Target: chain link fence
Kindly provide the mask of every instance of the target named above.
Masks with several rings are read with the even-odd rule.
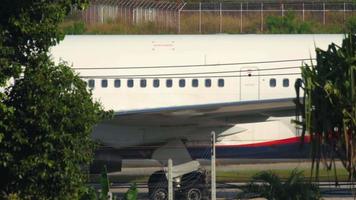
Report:
[[[285,3],[275,2],[224,2],[216,3],[212,2],[194,3],[186,3],[182,1],[167,2],[163,1],[143,0],[96,0],[91,2],[88,9],[84,11],[74,11],[73,13],[81,18],[87,24],[92,24],[119,23],[128,26],[137,26],[143,24],[151,24],[157,32],[165,32],[187,34],[212,33],[261,33],[266,32],[267,26],[267,19],[271,16],[285,16],[291,12],[299,22],[308,22],[322,28],[334,25],[342,27],[348,19],[356,15],[356,2],[289,2]]]

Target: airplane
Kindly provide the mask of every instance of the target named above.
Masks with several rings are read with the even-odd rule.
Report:
[[[301,78],[300,66],[311,63],[315,57],[315,47],[325,49],[333,42],[337,44],[341,43],[343,35],[233,35],[217,34],[217,35],[96,35],[66,36],[65,40],[51,50],[53,58],[58,62],[62,60],[67,61],[87,84],[95,99],[101,102],[105,109],[112,109],[115,114],[114,118],[97,125],[92,134],[93,139],[100,140],[102,146],[96,153],[93,168],[100,168],[104,163],[110,171],[118,171],[122,164],[122,159],[143,158],[152,158],[167,166],[167,160],[171,158],[174,164],[173,176],[176,183],[189,176],[194,177],[200,174],[200,164],[196,158],[209,158],[211,131],[215,132],[217,137],[216,150],[216,158],[252,158],[256,159],[277,158],[305,158],[308,154],[308,148],[301,149],[300,131],[290,121],[295,118],[295,106],[293,102],[295,95],[294,83]],[[158,172],[151,175],[148,185],[151,199],[166,199],[167,188],[158,187],[157,181],[166,175]],[[201,199],[203,190],[193,184],[183,191],[186,199]]]

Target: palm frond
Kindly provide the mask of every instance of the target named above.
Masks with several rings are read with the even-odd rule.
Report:
[[[255,175],[247,186],[247,187],[243,189],[243,193],[238,195],[238,199],[245,198],[256,197],[256,195],[271,200],[315,200],[320,199],[320,194],[318,186],[306,181],[302,171],[293,170],[291,174],[284,183],[276,174],[271,171],[263,171]]]

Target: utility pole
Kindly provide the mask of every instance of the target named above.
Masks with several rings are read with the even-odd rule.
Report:
[[[213,130],[211,133],[211,142],[212,146],[211,155],[211,200],[216,200],[216,168],[216,157],[215,144],[216,138],[215,133]]]

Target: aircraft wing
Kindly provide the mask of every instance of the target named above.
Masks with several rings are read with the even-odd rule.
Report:
[[[114,123],[119,125],[132,126],[158,126],[162,127],[203,126],[229,126],[237,123],[265,121],[268,117],[275,116],[289,116],[294,114],[295,110],[295,105],[293,102],[293,98],[286,98],[282,99],[275,99],[251,101],[244,101],[225,103],[221,103],[201,105],[170,107],[155,109],[136,110],[124,112],[115,112],[114,119],[103,123]]]

